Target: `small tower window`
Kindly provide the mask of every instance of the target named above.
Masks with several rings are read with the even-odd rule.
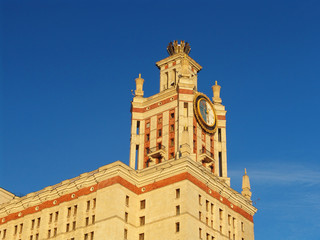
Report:
[[[174,117],[174,113],[171,113],[170,116],[171,119],[175,118]]]
[[[137,123],[136,134],[139,135],[140,133],[140,121],[137,121]]]
[[[158,132],[158,137],[161,137],[162,135],[162,129],[159,129]]]
[[[222,140],[221,132],[221,128],[218,128],[218,141],[221,142]]]

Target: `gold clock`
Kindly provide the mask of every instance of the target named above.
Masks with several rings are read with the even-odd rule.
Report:
[[[196,118],[198,122],[205,131],[209,133],[214,133],[216,129],[217,125],[217,120],[215,111],[212,103],[209,98],[205,95],[201,93],[199,93],[195,95],[194,100],[194,110]]]

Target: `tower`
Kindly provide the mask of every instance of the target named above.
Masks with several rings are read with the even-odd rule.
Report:
[[[143,85],[145,81],[140,74],[136,80],[136,89],[131,108],[132,115],[130,155],[129,166],[121,162],[117,161],[92,171],[24,196],[20,198],[0,188],[0,239],[7,240],[31,239],[36,240],[47,239],[58,240],[62,239],[73,240],[83,239],[88,240],[108,239],[113,240],[160,240],[165,239],[188,240],[195,239],[218,240],[254,240],[254,230],[253,217],[257,210],[252,204],[249,178],[246,172],[243,177],[242,194],[232,189],[227,174],[226,143],[226,112],[220,97],[220,86],[216,83],[212,86],[213,94],[212,100],[197,89],[197,74],[202,67],[189,56],[190,44],[175,41],[166,48],[170,56],[156,63],[160,71],[160,88],[158,93],[150,97],[144,97]]]
[[[157,62],[156,65],[160,71],[160,81],[159,93],[149,97],[144,97],[143,86],[144,81],[140,74],[136,81],[136,89],[131,108],[132,115],[131,130],[130,159],[130,167],[137,169],[143,169],[168,160],[174,159],[178,159],[182,156],[182,152],[188,146],[191,150],[188,156],[194,161],[199,162],[217,176],[228,184],[230,184],[230,180],[227,176],[226,128],[226,112],[220,97],[220,87],[217,82],[212,86],[213,94],[212,102],[205,94],[198,91],[197,84],[198,79],[197,74],[203,68],[188,55],[191,49],[189,44],[183,41],[179,42],[175,41],[167,46],[167,50],[170,55],[166,58]]]

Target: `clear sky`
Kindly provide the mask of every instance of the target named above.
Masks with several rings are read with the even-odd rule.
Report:
[[[35,1],[1,0],[0,19],[0,147],[0,186],[19,195],[24,195],[118,160],[128,163],[129,154],[131,89],[135,89],[134,80],[140,72],[145,80],[144,88],[145,96],[151,96],[159,91],[159,72],[154,63],[168,56],[166,50],[167,44],[175,39],[189,42],[192,49],[190,54],[203,68],[198,76],[198,90],[212,97],[211,87],[216,79],[222,87],[221,96],[227,110],[227,132],[228,166],[232,187],[241,192],[241,179],[245,166],[250,177],[254,204],[259,210],[254,218],[256,240],[280,239],[284,240],[319,239],[320,215],[320,153],[319,149],[320,83],[320,0],[241,0],[158,1],[142,0],[135,1],[57,0]]]

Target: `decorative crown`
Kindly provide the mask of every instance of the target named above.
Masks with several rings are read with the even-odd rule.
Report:
[[[179,45],[177,40],[174,40],[173,43],[171,41],[168,45],[167,50],[170,56],[175,54],[185,52],[183,53],[189,54],[191,50],[190,44],[184,41],[181,41]]]

